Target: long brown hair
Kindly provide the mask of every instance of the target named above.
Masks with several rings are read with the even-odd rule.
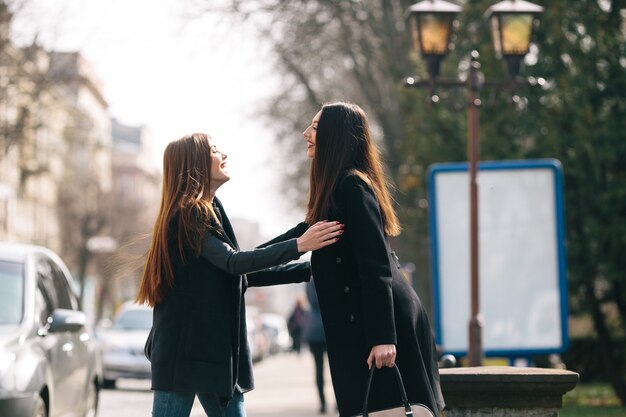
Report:
[[[136,301],[141,304],[146,303],[152,307],[161,302],[174,284],[172,255],[177,253],[183,263],[189,254],[200,256],[202,236],[210,226],[211,219],[215,219],[210,192],[211,154],[210,136],[203,133],[195,133],[169,143],[164,151],[163,166],[163,179],[161,203],[155,224]]]
[[[310,224],[325,219],[331,206],[335,206],[332,196],[334,188],[342,173],[349,170],[353,172],[361,178],[371,187],[380,206],[385,233],[390,236],[397,236],[400,232],[401,228],[394,209],[383,171],[380,152],[373,139],[366,114],[357,104],[339,102],[323,105],[316,132],[315,154],[310,171],[310,188],[306,221]]]

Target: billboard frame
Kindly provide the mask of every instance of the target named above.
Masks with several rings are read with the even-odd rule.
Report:
[[[561,341],[560,345],[553,348],[485,349],[484,353],[486,357],[526,358],[530,357],[564,352],[569,346],[568,316],[569,312],[564,216],[563,172],[561,163],[555,159],[536,159],[526,160],[483,161],[478,164],[478,176],[482,172],[488,172],[509,170],[527,170],[548,169],[553,173],[556,249],[558,272],[559,302]],[[441,174],[450,173],[468,173],[468,162],[458,163],[439,163],[431,165],[428,169],[429,222],[431,245],[432,289],[435,337],[437,345],[444,348],[444,352],[460,357],[467,356],[467,350],[446,350],[443,338],[443,330],[441,300],[440,264],[437,201],[436,177]],[[469,265],[467,278],[469,282]],[[479,200],[479,212],[481,206]],[[469,235],[467,241],[469,246]]]

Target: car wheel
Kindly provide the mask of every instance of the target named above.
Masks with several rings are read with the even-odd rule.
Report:
[[[86,402],[85,409],[85,417],[95,417],[97,413],[97,409],[99,400],[99,390],[94,380],[89,385]]]
[[[46,417],[49,415],[48,414],[45,402],[41,395],[38,395],[36,399],[33,415],[33,417]]]
[[[116,385],[116,380],[112,379],[106,379],[106,377],[103,381],[103,388],[112,389],[114,389]]]

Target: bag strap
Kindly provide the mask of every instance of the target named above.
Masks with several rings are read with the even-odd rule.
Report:
[[[393,369],[397,380],[404,408],[405,408],[405,416],[409,417],[414,416],[410,405],[408,399],[403,382],[400,371],[396,364],[394,364],[392,369]],[[367,383],[364,402],[363,409],[363,417],[368,417],[368,406],[370,391],[374,373],[377,368],[373,363],[372,365]]]

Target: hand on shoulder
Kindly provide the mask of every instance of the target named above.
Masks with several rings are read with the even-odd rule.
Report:
[[[320,221],[309,227],[305,233],[297,239],[298,252],[304,252],[316,250],[334,243],[338,241],[339,237],[343,232],[344,225],[335,221],[331,222],[325,221]]]

